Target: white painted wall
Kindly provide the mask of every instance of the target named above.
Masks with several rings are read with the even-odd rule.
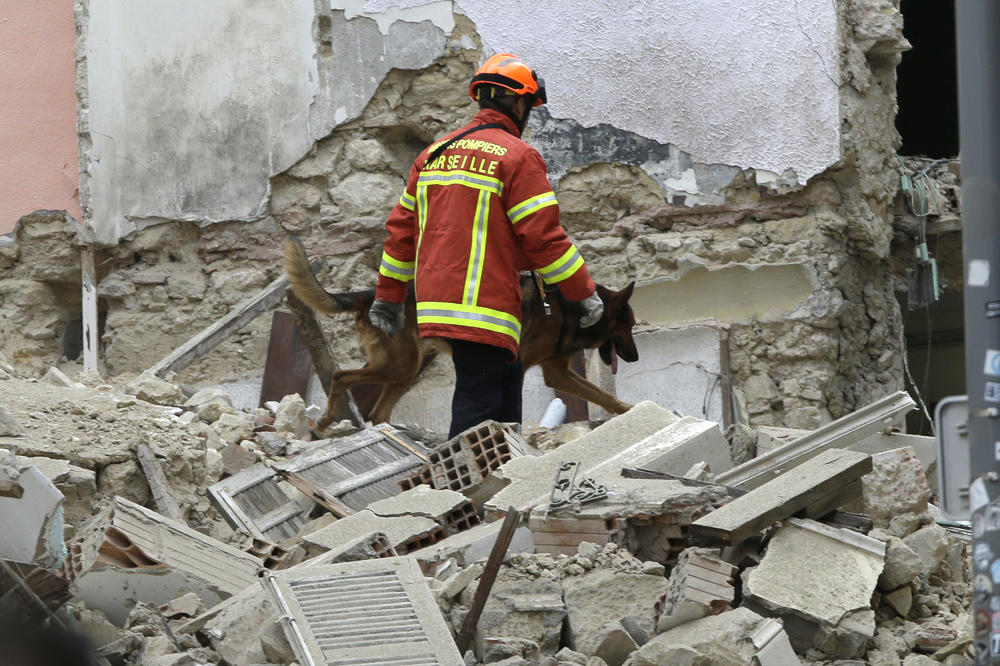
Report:
[[[86,51],[88,72],[89,124],[94,145],[86,160],[90,177],[89,220],[98,242],[111,243],[138,226],[164,219],[215,221],[256,218],[266,210],[270,175],[290,167],[314,142],[308,131],[309,109],[317,88],[313,26],[314,0],[291,0],[275,3],[246,0],[143,0],[90,0]]]
[[[835,1],[823,0],[638,0],[624,3],[613,0],[506,0],[457,0],[456,5],[474,22],[486,46],[494,51],[512,51],[533,66],[546,81],[551,115],[574,120],[586,127],[605,123],[678,148],[698,163],[730,165],[781,174],[790,169],[801,183],[840,159],[838,66],[839,42]],[[364,11],[376,12],[427,5],[428,0],[368,0]]]
[[[317,53],[315,1],[199,0],[89,0],[85,51],[89,108],[81,126],[89,128],[93,146],[83,157],[86,218],[98,243],[112,243],[135,228],[165,220],[219,221],[260,218],[266,211],[270,177],[288,168],[339,123],[358,117],[390,68],[424,68],[442,54],[457,11],[474,21],[487,50],[512,50],[536,67],[548,82],[551,116],[584,128],[604,125],[678,148],[689,163],[758,169],[758,181],[782,173],[804,181],[840,158],[836,6],[828,0],[641,0],[630,2],[556,0],[331,0],[331,53]],[[680,171],[668,178],[679,190],[697,190],[694,172]],[[663,171],[663,164],[647,164],[650,173]]]

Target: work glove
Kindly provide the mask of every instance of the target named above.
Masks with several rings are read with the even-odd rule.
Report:
[[[586,328],[595,325],[601,318],[604,311],[604,306],[602,301],[596,290],[588,297],[578,303],[583,307],[584,313],[580,320],[580,324],[581,328]]]
[[[392,337],[396,331],[402,329],[405,323],[404,303],[401,302],[397,303],[375,300],[369,311],[369,319],[373,325],[387,334]]]

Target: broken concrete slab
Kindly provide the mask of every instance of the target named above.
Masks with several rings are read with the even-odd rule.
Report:
[[[64,537],[63,495],[39,470],[32,466],[23,464],[21,459],[9,453],[0,452],[0,533],[3,537],[0,541],[0,559],[35,565],[48,569],[54,569],[61,566],[66,556]]]
[[[741,607],[716,615],[711,615],[673,628],[657,635],[632,655],[626,666],[649,666],[665,664],[690,664],[698,666],[745,666],[752,664],[758,650],[751,639],[756,630],[765,622],[765,618],[746,608]]]
[[[383,661],[405,661],[411,664],[439,664],[443,666],[464,666],[464,662],[447,627],[418,564],[413,558],[400,557],[313,567],[296,571],[266,573],[262,583],[275,604],[289,619],[282,625],[300,663],[372,663],[376,656]]]
[[[346,542],[315,557],[304,561],[294,566],[303,567],[380,558],[396,557],[398,553],[384,533],[374,532]]]
[[[584,574],[567,578],[563,582],[564,596],[567,609],[567,645],[573,649],[588,655],[595,654],[598,646],[599,630],[611,618],[632,617],[644,631],[652,634],[655,627],[655,606],[668,589],[667,581],[661,576],[610,571],[606,569],[594,569]]]
[[[412,552],[411,555],[422,563],[429,565],[453,559],[461,566],[468,566],[475,562],[487,559],[498,537],[502,521],[496,521],[491,523],[485,523],[455,534],[433,544]],[[527,527],[521,526],[516,529],[507,552],[507,557],[517,553],[534,553],[535,549],[533,534]]]
[[[791,646],[790,641],[781,623],[769,618],[758,625],[751,637],[752,642],[757,649],[755,660],[756,666],[800,666],[801,662]]]
[[[481,523],[478,515],[471,501],[462,493],[450,490],[437,490],[425,485],[420,485],[391,497],[379,500],[368,505],[368,510],[382,517],[422,516],[431,519],[445,527],[449,535],[463,531]]]
[[[500,467],[494,474],[511,483],[484,504],[488,514],[501,515],[510,505],[521,512],[526,511],[539,504],[547,498],[557,470],[567,460],[580,461],[580,472],[585,474],[592,468],[680,419],[675,415],[652,402],[645,401],[634,406],[627,412],[608,421],[589,433],[539,457],[524,457],[514,458]]]
[[[689,416],[669,425],[600,462],[589,470],[587,474],[601,482],[620,477],[622,468],[639,468],[651,471],[682,475],[698,464],[706,463],[713,473],[721,473],[731,468],[730,449],[717,423]]]
[[[789,519],[770,539],[765,555],[758,566],[746,570],[743,575],[744,606],[766,615],[781,617],[795,650],[803,653],[813,646],[839,658],[855,658],[863,652],[866,641],[875,634],[874,615],[870,610],[870,601],[883,566],[885,547],[882,542],[848,530],[833,528],[811,520]]]
[[[406,516],[382,517],[366,509],[349,515],[305,536],[303,540],[309,551],[317,553],[338,548],[347,542],[379,532],[385,534],[390,544],[397,552],[405,554],[436,543],[444,539],[446,535],[445,528],[435,521],[421,516]]]
[[[189,627],[181,631],[199,631],[204,636],[223,659],[232,664],[262,664],[268,662],[258,637],[262,628],[274,622],[279,615],[273,603],[264,590],[258,585],[253,585],[211,609],[205,614],[188,623]]]
[[[735,545],[779,520],[786,518],[841,490],[872,469],[871,457],[867,454],[831,448],[798,465],[795,474],[782,475],[759,486],[694,522],[691,527],[692,537],[705,543]]]
[[[74,382],[55,366],[52,366],[45,372],[39,380],[39,382],[60,387],[73,389],[79,386]]]

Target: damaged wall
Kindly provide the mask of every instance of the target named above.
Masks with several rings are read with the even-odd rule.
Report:
[[[637,279],[636,316],[657,324],[728,326],[733,384],[752,421],[810,428],[901,386],[901,321],[888,270],[892,206],[898,183],[893,126],[895,66],[905,44],[901,18],[893,2],[797,3],[798,13],[769,0],[719,10],[677,0],[666,13],[639,3],[621,21],[634,54],[590,42],[593,60],[581,46],[610,11],[581,6],[587,31],[556,30],[566,9],[554,3],[525,10],[545,27],[508,42],[509,28],[486,2],[322,2],[276,7],[232,1],[205,11],[192,38],[183,12],[154,8],[118,12],[114,0],[95,0],[82,12],[87,57],[84,95],[91,117],[111,124],[116,159],[104,159],[111,144],[94,132],[85,200],[108,210],[96,232],[108,242],[136,230],[99,256],[101,308],[108,312],[102,343],[106,371],[140,371],[279,274],[281,235],[294,232],[331,265],[320,277],[332,291],[374,285],[385,216],[399,195],[410,163],[420,149],[473,114],[466,82],[494,43],[535,58],[551,92],[551,108],[532,117],[528,137],[549,161],[564,223],[600,282],[615,288]],[[263,317],[184,372],[180,380],[193,383],[260,377],[269,322]],[[573,78],[577,69],[608,78],[619,62],[622,93],[595,95]],[[360,362],[347,320],[328,321],[342,365]],[[0,312],[23,327],[34,321],[32,313],[9,298]],[[29,270],[14,249],[5,256],[16,277]],[[163,90],[154,109],[142,94],[155,81]],[[657,290],[669,291],[686,308],[665,308]],[[36,365],[52,355],[54,344],[31,357]],[[143,47],[153,29],[168,36]],[[111,114],[109,98],[131,113]],[[719,30],[720,16],[741,29]],[[113,49],[94,35],[115,38]]]
[[[5,100],[0,110],[0,195],[0,236],[9,233],[22,216],[41,210],[64,210],[79,220],[81,216],[78,187],[74,45],[76,35],[71,2],[40,3],[22,0],[6,3],[0,12],[0,90],[4,91]]]

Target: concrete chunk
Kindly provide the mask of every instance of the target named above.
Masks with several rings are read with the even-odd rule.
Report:
[[[593,569],[585,574],[568,578],[563,581],[564,595],[567,608],[567,635],[569,647],[589,655],[595,655],[599,644],[599,631],[611,618],[632,617],[645,632],[652,634],[654,629],[654,610],[657,603],[667,591],[667,581],[661,576],[616,572],[605,569]]]
[[[927,503],[931,495],[931,491],[926,479],[924,468],[912,447],[905,447],[872,455],[873,468],[862,479],[863,490],[861,501],[847,509],[869,515],[877,527],[887,526],[893,517],[905,513],[921,514],[927,512]]]
[[[0,404],[0,437],[18,437],[24,434],[24,428],[20,422],[10,413],[6,407]]]
[[[539,657],[552,656],[559,649],[566,609],[560,584],[556,581],[540,578],[497,580],[493,586],[479,621],[476,635],[479,653],[484,654],[488,640],[498,637],[514,637],[536,643]]]
[[[13,454],[0,455],[0,544],[0,559],[29,564],[35,564],[47,569],[54,569],[61,565],[66,556],[63,533],[64,527],[62,493],[35,467],[22,464]]]
[[[949,545],[948,531],[936,524],[931,524],[920,529],[903,539],[903,543],[907,546],[920,558],[921,564],[920,575],[927,576],[935,570],[948,553]]]
[[[640,647],[619,621],[614,621],[606,625],[599,630],[597,638],[597,645],[594,656],[600,658],[609,666],[621,666],[628,658],[630,654]]]
[[[744,571],[744,605],[767,615],[781,617],[793,645],[799,653],[815,647],[839,658],[855,658],[863,652],[865,642],[874,634],[874,617],[869,608],[870,600],[883,566],[884,544],[874,539],[846,530],[833,528],[808,520],[791,519],[772,536],[760,565]]]

